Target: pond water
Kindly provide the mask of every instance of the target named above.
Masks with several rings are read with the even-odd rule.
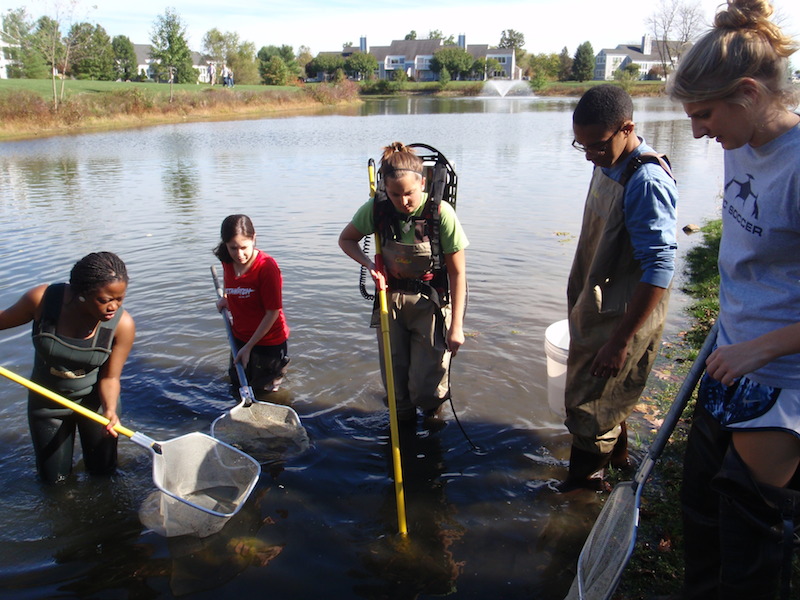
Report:
[[[73,262],[90,251],[113,250],[126,261],[131,279],[125,306],[137,322],[137,339],[123,375],[123,424],[161,441],[208,428],[215,418],[234,405],[226,378],[228,347],[209,271],[222,218],[240,211],[254,219],[260,247],[276,258],[283,272],[285,309],[290,326],[290,373],[278,398],[296,409],[310,436],[310,449],[283,462],[265,464],[257,488],[244,507],[220,532],[205,538],[163,538],[139,523],[138,508],[153,490],[150,455],[126,439],[120,441],[120,470],[110,481],[87,478],[80,463],[68,484],[49,489],[37,483],[27,426],[24,388],[0,380],[0,596],[19,598],[219,598],[258,592],[271,598],[424,598],[448,594],[454,598],[561,598],[569,587],[577,554],[601,504],[595,495],[567,499],[550,493],[546,483],[564,477],[570,436],[549,408],[543,339],[546,326],[565,317],[565,287],[592,168],[570,145],[573,99],[505,98],[452,99],[404,98],[310,116],[175,125],[0,144],[0,306],[7,307],[34,284],[66,280]],[[466,325],[468,340],[451,368],[454,407],[467,438],[446,408],[447,425],[437,432],[420,428],[401,439],[409,536],[398,539],[386,411],[383,407],[374,331],[368,328],[370,306],[358,292],[358,267],[337,248],[337,235],[368,194],[366,161],[392,140],[433,144],[455,163],[459,178],[458,212],[471,243],[467,255],[470,294]],[[660,98],[635,102],[637,131],[671,158],[681,191],[679,225],[702,222],[717,215],[723,158],[717,144],[692,140],[688,121],[680,108]],[[27,377],[33,357],[28,326],[0,333],[0,364]],[[667,340],[685,326],[685,297],[673,295]],[[680,233],[680,257],[698,240]]]

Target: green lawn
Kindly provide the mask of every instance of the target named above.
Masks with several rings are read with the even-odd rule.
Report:
[[[84,94],[105,93],[134,88],[155,96],[159,95],[168,96],[170,92],[170,84],[147,82],[121,82],[78,80],[66,80],[65,85],[65,92],[66,96]],[[0,93],[16,90],[28,90],[47,98],[52,98],[52,81],[48,79],[0,79]],[[299,91],[299,87],[291,86],[236,85],[234,89],[238,91]],[[174,84],[174,91],[184,91],[189,92],[206,90],[212,87],[206,84]],[[57,79],[56,84],[59,95],[61,88],[61,81]],[[220,90],[226,89],[219,85],[214,88]]]

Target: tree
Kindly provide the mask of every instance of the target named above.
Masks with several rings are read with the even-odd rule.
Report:
[[[547,54],[541,53],[528,56],[526,70],[528,75],[532,78],[542,79],[544,81],[553,81],[558,79],[560,67],[560,59],[558,54],[553,53]]]
[[[446,67],[442,67],[439,73],[439,85],[440,89],[444,89],[448,85],[451,80],[451,76],[450,73]]]
[[[486,78],[487,69],[486,66],[487,62],[485,57],[479,57],[474,60],[471,68],[469,74],[470,78],[481,80],[485,80]]]
[[[259,83],[260,79],[259,64],[256,58],[255,44],[252,42],[241,42],[229,58],[228,65],[234,72],[236,81],[240,83],[253,85]]]
[[[151,32],[151,58],[159,61],[157,77],[162,80],[166,80],[172,83],[193,83],[197,81],[197,73],[193,67],[191,55],[186,38],[186,26],[175,10],[171,8],[166,8],[165,13],[157,17]]]
[[[330,53],[321,53],[306,65],[306,72],[309,77],[316,77],[322,74],[330,76],[340,70],[344,69],[345,60],[340,54]]]
[[[451,45],[455,45],[454,37],[452,34],[446,38],[445,37],[441,30],[436,29],[429,31],[427,39],[437,39],[442,40],[442,44],[445,46]]]
[[[137,59],[133,44],[127,36],[119,35],[112,38],[112,47],[115,63],[115,68],[117,79],[124,81],[134,80],[137,75]]]
[[[467,75],[472,67],[473,63],[473,58],[467,51],[462,48],[454,46],[450,46],[441,49],[435,52],[431,61],[431,70],[441,75],[441,70],[446,69],[449,76],[455,75],[457,80],[463,75]]]
[[[702,27],[704,19],[702,11],[698,2],[678,0],[660,0],[658,9],[645,21],[653,37],[654,50],[659,56],[664,73],[667,74],[674,70],[682,55],[689,47],[691,40],[695,38]]]
[[[287,84],[289,75],[289,71],[283,59],[277,55],[272,55],[266,63],[262,61],[260,65],[260,71],[262,82],[266,85],[275,85],[282,86]]]
[[[376,58],[371,54],[367,53],[355,52],[345,60],[345,70],[352,76],[357,79],[370,79],[378,68],[378,63]]]
[[[102,26],[85,23],[73,25],[67,38],[76,38],[72,48],[72,57],[69,63],[69,68],[72,75],[79,79],[86,79],[111,81],[116,79],[115,60],[114,50],[110,38]]]
[[[203,51],[212,62],[220,65],[228,63],[229,56],[233,54],[238,43],[238,34],[222,33],[218,28],[213,28],[207,32],[203,37],[202,46]]]
[[[37,20],[35,29],[33,34],[34,46],[43,57],[50,70],[50,76],[52,84],[53,100],[53,110],[59,110],[59,98],[57,88],[57,73],[63,70],[65,61],[66,51],[61,35],[59,21],[48,16],[42,16]]]
[[[626,91],[630,88],[632,82],[638,80],[640,77],[640,65],[635,63],[629,63],[624,67],[616,70],[613,75],[615,80],[619,82]]]
[[[256,58],[255,44],[248,42],[241,42],[237,33],[233,32],[222,32],[215,27],[204,34],[202,45],[203,51],[211,61],[219,66],[226,65],[233,70],[236,82],[246,84],[257,84],[261,78],[261,65]]]
[[[570,56],[566,45],[562,50],[559,56],[559,60],[558,81],[568,81],[572,76],[572,70],[573,60]]]
[[[526,52],[523,49],[525,42],[524,34],[513,29],[509,29],[502,32],[500,42],[498,46],[500,48],[513,48],[515,52],[515,59],[518,64]]]
[[[286,82],[300,78],[303,71],[296,59],[292,46],[287,45],[277,46],[271,45],[262,47],[257,54],[258,67],[262,80],[265,81],[264,76],[265,71],[268,69],[268,65],[272,58],[277,56],[282,60],[287,70],[287,77]]]
[[[416,40],[417,38],[417,33],[415,30],[411,30],[404,38],[404,40]]]
[[[34,25],[29,19],[25,8],[18,8],[6,12],[3,16],[1,38],[8,45],[4,50],[11,62],[7,68],[9,78],[16,78],[39,79],[48,77],[48,68],[43,55],[36,49],[33,35]]]
[[[313,56],[310,51],[309,46],[301,45],[298,49],[296,57],[296,63],[298,67],[298,78],[300,75],[300,73],[304,73],[306,65],[313,60]]]
[[[574,79],[581,82],[593,79],[595,63],[595,55],[591,43],[587,41],[580,45],[576,51],[573,61],[572,68],[572,74]]]

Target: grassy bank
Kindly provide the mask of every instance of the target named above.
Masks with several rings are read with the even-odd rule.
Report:
[[[59,99],[58,109],[54,108],[52,80],[5,79],[0,81],[0,141],[195,120],[219,120],[262,117],[280,112],[308,110],[336,104],[357,102],[360,95],[388,95],[419,94],[445,96],[481,96],[484,92],[484,82],[468,81],[451,81],[443,88],[436,82],[357,82],[346,81],[336,84],[310,84],[299,86],[238,85],[231,89],[215,86],[188,84],[170,85],[155,83],[89,81],[66,81],[61,99],[61,81],[56,82]],[[580,96],[590,87],[600,82],[548,83],[534,92],[540,96]],[[634,96],[650,96],[663,94],[663,84],[656,82],[634,82],[624,86]]]
[[[0,141],[108,129],[116,129],[146,125],[204,119],[218,120],[264,116],[279,112],[311,109],[358,100],[358,85],[351,82],[302,86],[237,86],[232,89],[188,84],[170,86],[166,84],[125,82],[66,81],[63,98],[56,111],[53,107],[53,93],[51,80],[0,80]]]

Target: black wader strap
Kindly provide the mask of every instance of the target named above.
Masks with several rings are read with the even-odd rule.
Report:
[[[651,153],[643,153],[630,160],[619,182],[624,187],[636,171],[644,164],[658,164],[674,181],[675,179],[671,170],[671,165],[666,155]]]

